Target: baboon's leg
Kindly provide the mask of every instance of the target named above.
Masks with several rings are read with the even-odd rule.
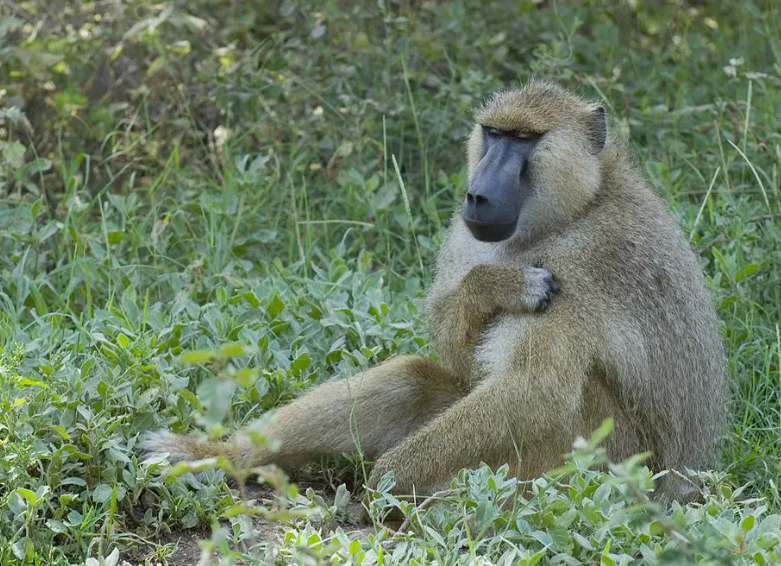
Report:
[[[582,421],[580,413],[584,378],[581,369],[563,363],[560,369],[553,365],[530,372],[523,370],[503,376],[490,376],[476,388],[421,428],[385,453],[375,463],[369,483],[373,488],[388,469],[395,471],[396,491],[401,494],[424,490],[445,480],[462,468],[478,466],[482,461],[493,465],[510,461],[514,449],[522,457],[529,455],[536,461],[540,454],[553,454],[564,446],[560,439],[574,440],[574,432]],[[526,476],[523,461],[518,475]]]
[[[295,468],[320,455],[361,450],[369,459],[382,454],[454,403],[465,394],[450,373],[430,360],[417,356],[403,356],[393,358],[378,366],[351,377],[323,384],[278,410],[261,432],[279,443],[278,451],[272,452],[267,446],[254,446],[242,432],[227,442],[200,442],[193,438],[164,433],[150,437],[144,444],[148,451],[169,452],[175,460],[199,459],[224,454],[249,466],[273,463],[285,468]]]

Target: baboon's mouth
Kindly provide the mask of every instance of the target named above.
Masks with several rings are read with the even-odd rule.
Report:
[[[477,240],[485,242],[497,242],[509,239],[515,232],[517,225],[517,219],[508,223],[485,223],[475,219],[471,219],[464,215],[463,218],[470,232]]]

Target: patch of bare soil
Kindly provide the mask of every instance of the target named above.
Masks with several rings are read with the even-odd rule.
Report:
[[[201,528],[191,529],[177,529],[155,541],[159,545],[175,544],[176,548],[173,554],[165,559],[167,566],[198,566],[201,558],[201,548],[198,543],[199,540],[208,540],[211,536],[211,529],[207,525]],[[371,531],[372,527],[365,516],[360,501],[354,497],[348,506],[349,522],[340,525],[344,530],[363,533]],[[283,525],[268,520],[260,516],[255,516],[252,522],[257,534],[256,543],[264,544],[274,542]],[[247,500],[254,501],[259,505],[272,506],[274,498],[273,489],[264,484],[248,481],[245,485],[244,493]],[[332,498],[335,489],[320,478],[310,477],[297,478],[301,490],[311,487],[328,499]],[[136,560],[142,561],[151,557],[154,549],[148,547],[139,551]],[[219,556],[215,555],[209,564],[217,564]],[[236,561],[236,565],[241,565],[242,561]]]
[[[208,538],[208,532],[202,532],[190,530],[186,531],[181,531],[173,532],[160,541],[162,544],[175,543],[177,548],[173,555],[167,559],[168,566],[195,566],[199,563],[201,556],[201,549],[197,542],[204,538]]]

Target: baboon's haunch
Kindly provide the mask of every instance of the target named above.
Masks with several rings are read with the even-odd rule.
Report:
[[[725,363],[717,321],[698,262],[666,208],[632,162],[620,140],[607,132],[604,109],[548,82],[532,81],[520,90],[497,93],[479,110],[468,145],[469,185],[461,213],[455,216],[440,255],[430,300],[431,337],[444,365],[416,356],[397,357],[352,378],[327,383],[278,410],[265,432],[282,443],[276,453],[240,438],[234,443],[204,443],[163,432],[149,437],[146,449],[170,453],[173,460],[201,458],[223,453],[249,464],[275,463],[292,469],[323,453],[354,450],[356,434],[364,453],[375,460],[369,484],[375,484],[388,469],[396,471],[396,492],[422,491],[446,481],[462,467],[509,464],[518,476],[530,479],[559,464],[577,435],[587,436],[607,417],[615,418],[615,429],[605,444],[613,460],[650,450],[654,470],[708,467],[725,413]],[[664,495],[683,498],[686,492],[670,473],[658,489]]]

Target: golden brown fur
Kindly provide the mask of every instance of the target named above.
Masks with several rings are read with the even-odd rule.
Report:
[[[697,260],[665,206],[631,162],[619,139],[609,135],[605,149],[595,148],[592,116],[598,106],[548,82],[534,80],[519,90],[497,94],[476,114],[476,126],[468,144],[469,174],[473,174],[482,153],[481,126],[545,133],[530,158],[529,172],[534,192],[521,212],[515,236],[503,242],[487,243],[474,239],[456,214],[440,254],[429,304],[432,338],[444,367],[418,356],[398,357],[354,377],[322,385],[277,412],[264,432],[282,443],[276,454],[239,440],[241,458],[248,464],[276,463],[293,468],[322,453],[354,450],[357,440],[366,455],[376,459],[369,484],[375,484],[387,470],[395,470],[398,492],[426,489],[445,481],[461,468],[509,463],[519,477],[532,478],[559,464],[577,435],[588,435],[605,417],[614,417],[616,425],[606,444],[614,460],[648,449],[655,469],[701,468],[710,465],[724,414],[726,374],[718,324]],[[200,458],[231,450],[231,444],[205,444],[165,433],[149,438],[146,448],[172,453],[172,459]],[[665,496],[682,497],[680,487],[671,482],[660,487]],[[554,287],[548,273],[553,273],[561,291],[550,300]]]

